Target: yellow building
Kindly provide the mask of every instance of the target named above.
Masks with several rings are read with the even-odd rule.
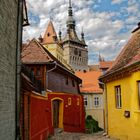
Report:
[[[105,128],[107,133],[112,137],[119,138],[117,139],[124,140],[140,140],[140,23],[139,26],[131,33],[133,33],[131,38],[128,42],[115,61],[114,65],[104,75],[100,77],[100,84],[105,87],[104,88],[104,96],[106,101],[105,104],[106,115]]]

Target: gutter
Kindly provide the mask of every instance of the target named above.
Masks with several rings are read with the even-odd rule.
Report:
[[[17,32],[16,39],[17,37],[16,42],[16,58],[15,63],[16,61],[16,66],[15,75],[16,73],[15,82],[15,127],[16,125],[15,130],[15,140],[19,140],[21,139],[20,128],[20,104],[21,106],[20,100],[21,97],[20,94],[21,76],[20,77],[21,70],[21,63],[20,59],[22,42],[22,28],[23,12],[22,14],[23,8],[23,0],[18,0],[18,6],[17,13],[18,11],[17,20]]]
[[[46,83],[46,87],[47,91],[52,91],[48,89],[48,84],[49,80],[48,82],[49,77],[49,73],[56,69],[57,67],[57,62],[56,61],[52,62],[56,65],[51,69],[47,71],[46,78],[47,82]]]

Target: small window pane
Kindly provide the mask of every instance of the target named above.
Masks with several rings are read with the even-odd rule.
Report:
[[[122,107],[121,94],[121,87],[120,86],[116,86],[115,88],[115,92],[116,104],[116,108],[121,108]]]

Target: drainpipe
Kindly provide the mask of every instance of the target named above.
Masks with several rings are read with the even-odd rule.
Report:
[[[104,94],[105,96],[104,95],[105,101],[105,131],[104,135],[108,135],[108,107],[107,94],[107,87],[105,83],[101,82],[98,83],[102,85],[103,85]]]
[[[51,69],[47,71],[46,78],[47,82],[46,83],[46,87],[48,91],[52,91],[48,89],[48,83],[49,73],[57,68],[57,62],[56,61],[52,62],[56,65]]]
[[[21,67],[20,57],[22,42],[22,26],[23,12],[22,14],[23,8],[23,0],[18,0],[18,6],[17,13],[18,11],[17,20],[17,27],[16,48],[16,69],[15,74],[16,72],[15,83],[15,121],[16,125],[15,132],[15,140],[19,140],[21,139],[20,132],[20,85],[21,81],[20,77]]]

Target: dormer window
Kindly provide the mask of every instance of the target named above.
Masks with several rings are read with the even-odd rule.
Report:
[[[50,34],[50,33],[48,33],[47,35],[49,38]]]

